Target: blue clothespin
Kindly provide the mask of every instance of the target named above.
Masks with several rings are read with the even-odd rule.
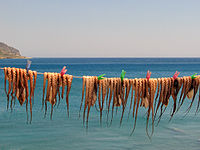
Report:
[[[26,68],[27,72],[27,74],[29,70],[31,65],[31,61],[29,60],[27,60]]]
[[[103,77],[107,74],[100,74],[102,75],[98,76],[98,80],[104,79],[106,77]]]

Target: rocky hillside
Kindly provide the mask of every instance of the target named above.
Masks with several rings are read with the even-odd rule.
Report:
[[[4,43],[0,42],[0,59],[13,58],[27,58],[23,56],[21,56],[20,51],[14,48],[9,46]]]

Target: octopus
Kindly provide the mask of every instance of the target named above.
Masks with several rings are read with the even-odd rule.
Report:
[[[47,103],[48,101],[51,105],[51,113],[50,117],[52,120],[53,110],[54,106],[57,104],[57,96],[59,99],[59,103],[60,101],[60,96],[63,100],[64,96],[64,93],[66,85],[67,86],[66,95],[67,113],[69,118],[69,94],[71,89],[72,79],[73,81],[73,76],[68,74],[62,75],[59,73],[49,73],[45,72],[43,76],[44,76],[43,87],[42,105],[44,106],[45,103],[45,115],[44,115],[46,118],[47,108]],[[47,83],[46,96],[45,101],[44,99],[45,95],[46,81],[47,79]],[[60,87],[62,87],[62,93],[60,93]]]
[[[81,103],[83,103],[84,95],[85,94],[84,110],[83,113],[83,126],[85,123],[85,118],[86,108],[87,110],[87,115],[86,124],[86,128],[88,128],[88,124],[90,109],[92,105],[93,107],[95,103],[97,98],[97,88],[98,80],[96,76],[84,76],[83,79],[82,94],[82,98]],[[81,106],[80,109],[81,111]],[[82,107],[82,104],[81,105]]]
[[[4,70],[4,74],[5,78],[4,83],[5,88],[5,92],[7,96],[7,110],[9,107],[9,102],[10,94],[12,98],[10,104],[11,112],[13,108],[13,100],[15,104],[15,98],[17,98],[21,106],[22,105],[26,102],[26,107],[27,119],[27,123],[29,118],[28,115],[28,104],[30,104],[30,124],[32,120],[32,97],[34,93],[34,88],[32,71],[30,69],[27,73],[27,70],[25,69],[5,67]],[[30,88],[28,85],[28,81],[30,81]],[[7,79],[8,81],[8,91],[7,88]],[[30,89],[30,96],[29,93],[29,87]],[[35,81],[36,83],[36,78],[38,77],[35,77]],[[37,74],[36,71],[35,73]]]

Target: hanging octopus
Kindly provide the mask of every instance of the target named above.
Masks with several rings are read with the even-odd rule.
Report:
[[[84,98],[85,97],[84,106],[83,119],[83,125],[85,122],[85,118],[86,108],[87,110],[87,115],[86,124],[86,128],[88,128],[88,123],[90,110],[91,106],[94,106],[96,102],[97,98],[98,78],[95,76],[83,76],[82,97],[80,109],[79,113],[81,110]],[[85,94],[85,96],[83,95]]]
[[[66,85],[67,86],[66,95],[67,113],[69,118],[69,95],[71,88],[72,81],[74,76],[66,74],[62,75],[59,73],[49,73],[45,72],[43,76],[44,76],[43,87],[42,105],[42,109],[45,103],[45,115],[46,117],[47,109],[47,103],[48,101],[51,105],[51,113],[50,117],[52,120],[53,110],[54,107],[57,103],[57,97],[59,98],[58,105],[60,101],[60,96],[63,100],[64,96],[64,93]],[[47,81],[46,98],[45,97],[46,79]],[[60,93],[60,87],[62,87],[62,93]],[[35,86],[35,83],[34,84]]]
[[[30,104],[30,124],[32,120],[32,97],[34,93],[34,85],[32,84],[33,80],[33,75],[35,80],[34,82],[36,83],[37,76],[35,74],[35,77],[30,69],[28,73],[27,74],[27,70],[25,69],[5,67],[4,69],[5,81],[4,79],[5,92],[7,96],[7,110],[9,107],[9,101],[10,94],[12,98],[10,104],[11,112],[13,107],[13,101],[15,104],[15,98],[17,98],[21,106],[22,105],[26,102],[27,122],[28,122],[28,104]],[[6,84],[6,80],[8,80],[8,92],[6,86]],[[30,86],[28,85],[28,81],[30,81]],[[30,89],[30,95],[29,92],[29,87]],[[37,74],[37,72],[34,73]],[[29,98],[30,96],[30,100]]]

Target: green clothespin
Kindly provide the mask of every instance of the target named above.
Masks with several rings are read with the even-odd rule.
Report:
[[[98,76],[98,80],[101,80],[105,78],[104,76],[107,74],[100,74],[102,75]]]
[[[121,81],[122,83],[125,76],[126,72],[123,70],[122,70],[121,75],[120,79],[121,77]]]
[[[191,78],[194,79],[196,78],[197,73],[196,73],[192,75]]]

